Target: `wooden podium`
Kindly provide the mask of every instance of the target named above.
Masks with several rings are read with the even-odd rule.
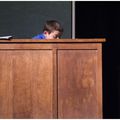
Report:
[[[78,118],[102,118],[102,42],[105,42],[105,39],[71,39],[49,40],[42,40],[20,39],[7,40],[9,41],[3,40],[0,41],[0,118],[32,118],[36,119],[43,118]]]

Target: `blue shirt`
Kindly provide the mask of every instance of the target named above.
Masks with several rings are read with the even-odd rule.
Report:
[[[33,37],[32,39],[46,39],[45,35],[42,33],[43,34],[38,34],[38,35]]]

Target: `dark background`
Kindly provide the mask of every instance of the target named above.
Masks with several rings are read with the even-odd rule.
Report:
[[[107,42],[105,43],[103,43],[103,117],[106,118],[120,118],[120,3],[119,1],[115,2],[110,1],[104,2],[106,1],[98,1],[100,2],[93,1],[85,2],[87,1],[81,2],[83,1],[77,1],[76,3],[75,1],[76,7],[76,38],[106,38]]]
[[[47,19],[48,20],[57,20],[61,23],[64,28],[64,32],[62,38],[71,38],[71,19],[72,15],[71,10],[71,2],[69,1],[58,1],[60,2],[52,1],[14,1],[0,1],[0,36],[12,35],[14,39],[15,38],[31,38],[36,35],[42,32],[42,30],[43,26]]]

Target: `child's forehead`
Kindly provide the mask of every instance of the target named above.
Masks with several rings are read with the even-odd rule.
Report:
[[[55,30],[50,33],[52,33],[58,35],[56,34],[60,34],[60,32],[56,30]]]

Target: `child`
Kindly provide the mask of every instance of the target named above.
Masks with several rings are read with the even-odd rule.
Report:
[[[59,39],[61,36],[63,32],[63,29],[58,21],[52,20],[48,21],[46,21],[46,22],[43,29],[43,33],[42,34],[38,34],[38,35],[33,37],[33,39]]]

